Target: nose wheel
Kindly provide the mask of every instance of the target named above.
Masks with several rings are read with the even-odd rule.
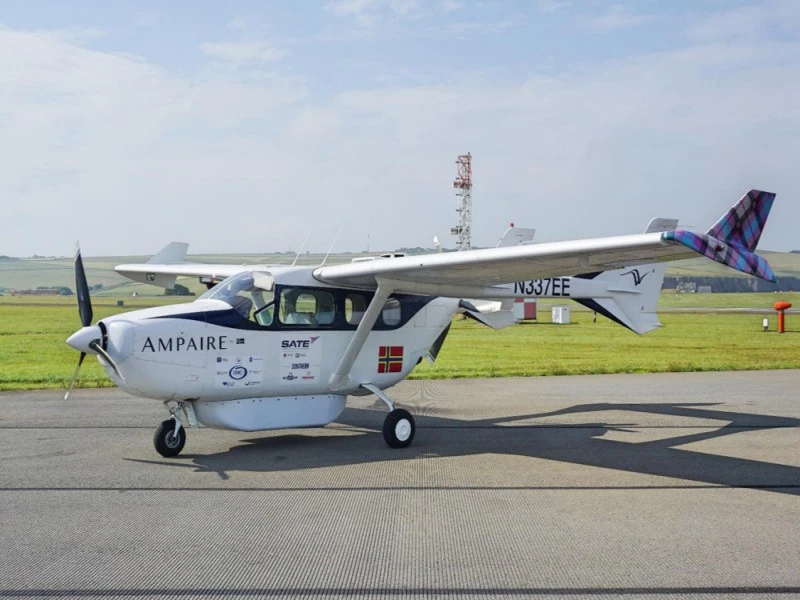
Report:
[[[154,438],[154,445],[157,452],[165,457],[173,457],[179,454],[183,448],[186,440],[186,434],[184,429],[177,420],[171,418],[162,422],[155,431]]]
[[[388,446],[392,448],[401,448],[409,446],[413,440],[415,432],[415,422],[413,416],[407,411],[403,409],[395,409],[388,414],[383,425],[383,437]]]

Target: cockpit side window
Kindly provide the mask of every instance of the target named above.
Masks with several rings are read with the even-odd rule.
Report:
[[[284,288],[281,292],[280,297],[279,322],[283,325],[298,327],[307,327],[329,326],[334,324],[335,316],[335,304],[334,295],[327,290],[294,288]]]
[[[223,281],[200,297],[202,299],[211,299],[225,301],[243,318],[263,326],[272,324],[274,303],[273,279],[269,273],[261,272],[242,272]]]
[[[253,313],[253,317],[256,323],[262,326],[268,326],[272,324],[274,317],[274,302],[269,302],[268,304],[256,309]]]

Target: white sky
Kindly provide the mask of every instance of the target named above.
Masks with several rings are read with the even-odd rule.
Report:
[[[363,251],[369,233],[371,250],[431,245],[434,234],[452,248],[456,201],[452,188],[457,154],[472,152],[474,173],[473,244],[492,246],[510,221],[536,229],[539,242],[640,232],[652,216],[679,217],[682,224],[704,229],[753,186],[779,194],[760,247],[784,251],[800,248],[796,233],[800,219],[800,3],[792,0],[737,1],[615,2],[588,0],[492,1],[336,0],[328,2],[90,2],[7,2],[0,13],[0,255],[70,255],[78,238],[86,255],[150,254],[171,240],[187,241],[195,253],[295,251],[311,228],[310,251],[323,253],[343,225],[335,251]]]

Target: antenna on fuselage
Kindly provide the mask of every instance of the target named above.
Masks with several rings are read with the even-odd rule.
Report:
[[[320,266],[324,266],[327,260],[327,259],[333,248],[343,228],[343,224],[341,224],[339,229],[330,246]]]
[[[312,230],[313,229],[309,229],[293,261],[290,266],[296,266],[296,264],[300,256],[309,237]]]

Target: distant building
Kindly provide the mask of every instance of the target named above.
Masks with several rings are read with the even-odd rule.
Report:
[[[34,289],[12,290],[11,293],[12,296],[48,296],[67,295],[72,293],[67,289],[69,288],[58,287],[54,288],[40,288]]]

